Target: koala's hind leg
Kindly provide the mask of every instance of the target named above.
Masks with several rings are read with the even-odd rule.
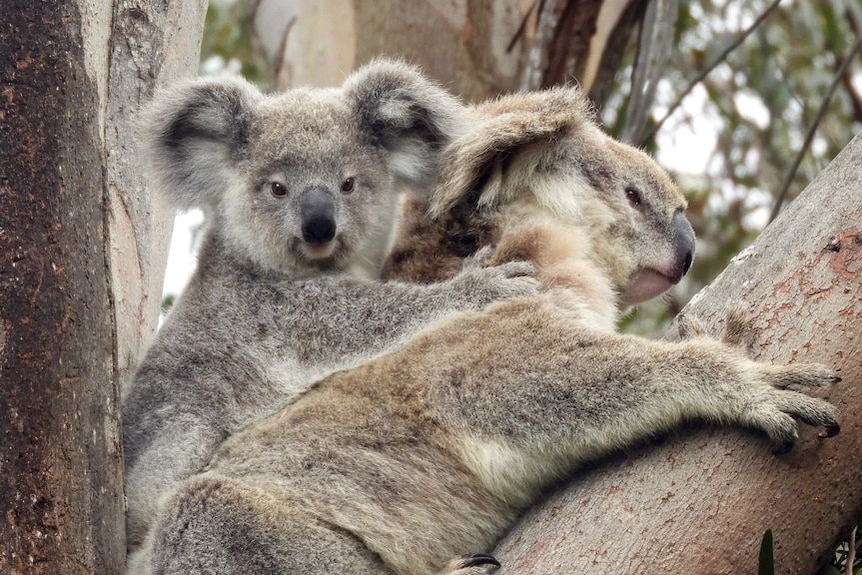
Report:
[[[384,575],[392,574],[379,558],[352,535],[304,513],[298,503],[288,498],[274,496],[261,489],[228,478],[200,475],[183,482],[164,507],[154,534],[151,571],[143,571],[155,575],[186,575],[190,573],[214,573],[220,575],[321,575],[325,574]]]

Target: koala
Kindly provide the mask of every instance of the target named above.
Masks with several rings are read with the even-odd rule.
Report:
[[[123,446],[125,453],[128,544],[133,549],[142,540],[162,497],[174,483],[199,471],[222,440],[260,416],[270,414],[299,396],[314,382],[335,371],[349,368],[400,345],[424,328],[460,311],[482,309],[487,303],[538,291],[530,263],[517,263],[494,267],[468,266],[449,281],[431,285],[379,281],[380,270],[390,242],[400,190],[428,191],[434,179],[439,151],[459,128],[463,105],[410,66],[380,60],[352,74],[339,89],[298,88],[278,95],[265,95],[241,79],[198,80],[179,85],[156,98],[145,115],[143,132],[157,186],[177,208],[202,207],[208,223],[194,275],[122,396]]]
[[[692,321],[683,341],[652,340],[615,331],[619,309],[659,294],[684,276],[694,258],[694,234],[683,213],[687,203],[667,175],[645,153],[611,139],[598,128],[584,98],[575,87],[508,96],[473,108],[469,131],[455,138],[443,151],[440,182],[427,207],[411,205],[387,266],[388,275],[432,285],[458,271],[464,257],[487,248],[486,264],[529,259],[545,288],[540,294],[515,298],[434,326],[397,349],[351,369],[328,375],[291,404],[225,440],[204,470],[179,484],[164,506],[135,573],[289,574],[416,575],[451,571],[451,557],[463,552],[490,550],[501,535],[550,486],[583,464],[694,419],[751,428],[767,434],[777,452],[790,449],[797,436],[795,417],[833,436],[839,429],[836,412],[826,401],[788,390],[788,386],[822,386],[839,380],[831,370],[818,364],[777,366],[751,361],[741,346],[744,323],[733,314],[725,341],[705,337]],[[463,559],[471,573],[491,572],[497,565],[482,555]]]

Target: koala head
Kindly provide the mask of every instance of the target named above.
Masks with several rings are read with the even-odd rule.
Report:
[[[551,214],[557,221],[564,220],[572,230],[584,230],[590,256],[606,272],[624,304],[636,303],[658,295],[680,280],[691,266],[695,250],[694,233],[684,214],[687,203],[666,172],[642,151],[614,140],[598,128],[588,102],[577,88],[569,87],[533,93],[512,95],[474,107],[470,132],[456,140],[444,153],[440,183],[430,206],[431,217],[439,217],[463,202],[503,212],[508,205]]]
[[[176,209],[203,208],[223,256],[265,272],[301,276],[325,270],[350,269],[376,275],[386,251],[395,214],[397,192],[407,189],[422,193],[433,187],[439,152],[463,123],[458,119],[464,108],[457,100],[406,64],[378,60],[350,75],[341,88],[299,88],[267,96],[243,79],[201,79],[185,83],[159,94],[144,115],[143,135],[156,185]]]

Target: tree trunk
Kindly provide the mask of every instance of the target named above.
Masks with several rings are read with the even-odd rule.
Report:
[[[170,221],[162,211],[151,208],[134,145],[134,111],[157,81],[195,70],[206,2],[44,1],[4,0],[0,42],[0,180],[0,382],[0,517],[0,573],[29,574],[121,573],[124,560],[122,465],[117,406],[120,378],[133,364],[155,328]]]
[[[599,106],[604,100],[645,3],[631,0],[454,0],[444,3],[433,0],[402,2],[394,0],[330,0],[324,3],[305,0],[260,0],[256,5],[255,28],[275,68],[275,85],[279,88],[301,85],[331,86],[340,84],[346,73],[380,55],[402,58],[418,65],[453,92],[473,102],[509,92],[577,81]]]
[[[718,574],[756,573],[760,540],[767,529],[774,530],[776,573],[812,575],[862,514],[862,409],[862,186],[862,137],[857,137],[782,215],[709,286],[696,296],[685,310],[716,329],[732,307],[742,306],[752,319],[756,337],[753,352],[759,360],[777,363],[820,362],[833,366],[844,380],[832,389],[817,392],[839,407],[843,432],[831,440],[818,438],[816,430],[800,424],[800,442],[789,455],[772,456],[765,440],[743,430],[698,429],[676,432],[665,443],[621,454],[575,476],[567,487],[551,495],[545,503],[528,514],[500,545],[497,554],[509,571],[523,575],[565,571],[573,573]]]

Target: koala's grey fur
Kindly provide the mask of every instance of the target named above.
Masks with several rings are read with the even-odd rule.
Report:
[[[208,222],[195,273],[123,395],[122,412],[128,506],[127,529],[130,549],[141,541],[163,496],[174,483],[200,470],[223,439],[251,421],[286,405],[315,381],[335,371],[352,367],[396,346],[425,327],[462,310],[474,310],[500,299],[537,291],[529,263],[488,268],[470,267],[448,282],[432,286],[374,281],[357,276],[378,276],[394,222],[397,192],[406,186],[421,191],[433,183],[439,151],[459,128],[463,105],[407,65],[379,61],[351,75],[341,89],[297,89],[268,97],[240,79],[198,80],[181,85],[159,96],[146,114],[145,143],[149,146],[157,185],[178,208],[203,207]],[[306,228],[323,222],[325,235],[306,240]]]
[[[181,483],[165,505],[134,573],[243,575],[332,574],[416,575],[438,572],[455,553],[490,549],[508,526],[550,484],[583,463],[692,419],[750,427],[765,432],[780,451],[791,447],[797,433],[794,418],[838,432],[835,409],[825,401],[784,389],[791,384],[818,386],[838,380],[830,369],[819,365],[774,366],[752,361],[738,345],[743,323],[732,315],[725,343],[699,335],[696,324],[688,325],[689,339],[680,342],[654,341],[615,332],[619,302],[640,300],[672,284],[685,272],[693,256],[692,232],[681,215],[686,203],[665,173],[640,151],[613,141],[594,126],[581,94],[573,88],[514,96],[474,108],[471,132],[455,140],[444,155],[442,182],[432,202],[433,221],[416,209],[394,251],[390,273],[421,280],[435,280],[435,270],[456,271],[463,255],[490,241],[495,245],[492,262],[526,257],[534,261],[547,292],[501,303],[422,333],[401,349],[324,379],[295,403],[224,441],[205,471]]]

